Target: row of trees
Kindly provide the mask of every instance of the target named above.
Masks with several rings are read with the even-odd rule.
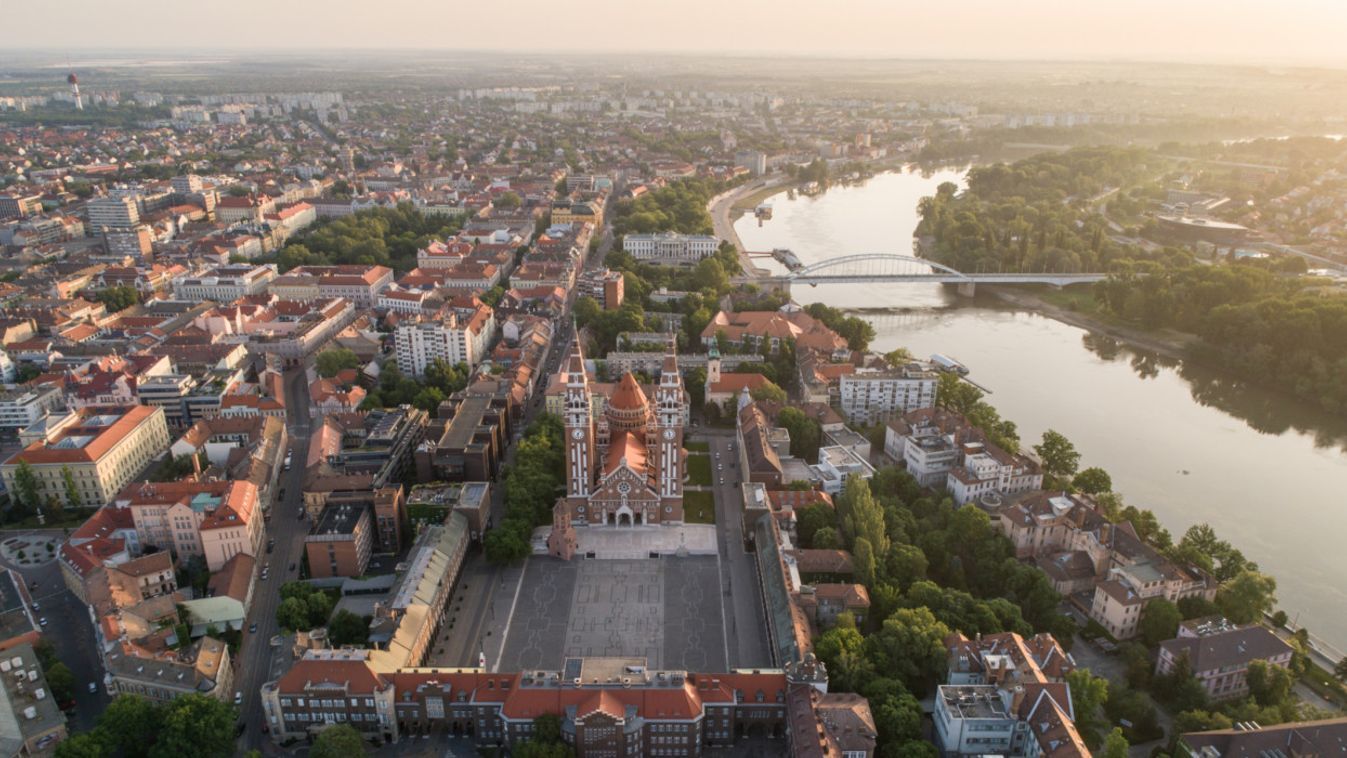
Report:
[[[516,562],[531,554],[530,540],[533,527],[550,523],[552,509],[563,485],[564,459],[564,427],[560,418],[551,414],[541,414],[531,425],[516,447],[514,461],[504,476],[506,512],[502,523],[488,531],[484,539],[484,551],[488,560],[498,564]]]
[[[1195,356],[1242,379],[1278,388],[1333,414],[1347,413],[1347,297],[1306,289],[1307,280],[1287,277],[1268,264],[1235,263],[1169,268],[1139,265],[1115,274],[1096,285],[1095,297],[1107,311],[1147,328],[1173,328],[1196,334],[1202,339],[1194,349]]]
[[[204,758],[226,758],[235,754],[235,720],[237,715],[234,707],[218,699],[200,694],[185,695],[164,704],[157,704],[138,696],[124,694],[116,697],[99,716],[96,728],[91,731],[75,734],[57,745],[55,755],[59,758],[102,758],[113,754],[133,758],[178,758],[189,755]]]

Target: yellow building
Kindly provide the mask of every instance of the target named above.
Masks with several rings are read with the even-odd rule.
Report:
[[[36,478],[39,498],[55,497],[69,507],[104,506],[128,483],[137,477],[150,462],[167,450],[170,442],[163,408],[137,405],[122,407],[84,407],[61,417],[50,416],[24,432],[31,443],[0,466],[0,476],[9,492],[19,494],[15,476],[22,463],[27,463]],[[70,492],[69,482],[73,482],[74,493]]]
[[[553,205],[551,209],[551,224],[576,224],[588,222],[592,224],[596,234],[603,228],[603,217],[602,206],[597,203],[581,202],[573,203],[561,202]]]

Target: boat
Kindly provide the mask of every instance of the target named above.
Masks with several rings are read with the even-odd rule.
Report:
[[[931,363],[939,370],[949,372],[965,375],[969,373],[969,369],[963,364],[954,358],[940,354],[933,354],[930,358]]]

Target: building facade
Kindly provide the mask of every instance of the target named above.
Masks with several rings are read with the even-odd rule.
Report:
[[[719,242],[716,237],[709,235],[685,235],[675,232],[661,232],[650,234],[629,234],[623,236],[623,250],[638,260],[693,264],[714,254],[718,248]]]

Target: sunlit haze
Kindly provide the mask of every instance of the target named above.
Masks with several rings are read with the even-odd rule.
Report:
[[[1250,1],[1246,0],[1022,0],[971,0],[955,3],[843,0],[815,4],[790,0],[684,0],[680,2],[636,3],[625,0],[593,0],[577,8],[536,0],[504,4],[406,0],[273,3],[247,0],[222,5],[146,0],[128,5],[97,0],[72,0],[60,4],[61,23],[50,23],[54,8],[46,3],[8,2],[0,32],[0,48],[47,48],[79,56],[91,49],[495,49],[511,51],[622,52],[654,51],[921,58],[1100,59],[1347,64],[1341,37],[1347,26],[1347,4],[1333,0]]]

